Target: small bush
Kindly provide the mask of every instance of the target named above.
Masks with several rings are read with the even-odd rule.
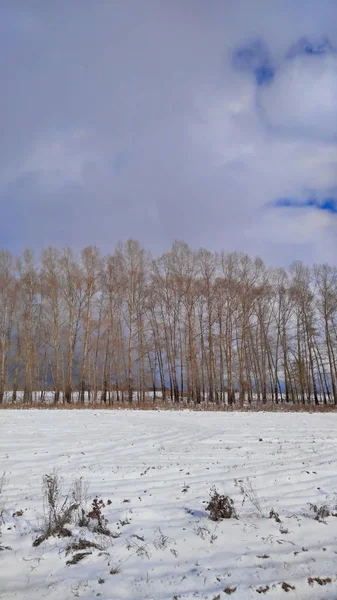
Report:
[[[104,508],[105,504],[103,500],[96,497],[92,502],[91,510],[87,513],[87,518],[94,522],[93,530],[95,533],[99,533],[108,536],[112,535],[107,526],[108,521],[102,513],[102,508]]]
[[[87,512],[87,486],[82,479],[75,480],[68,494],[65,497],[62,492],[62,483],[56,471],[43,477],[43,487],[45,522],[43,533],[33,541],[33,546],[38,546],[50,536],[69,537],[73,534],[66,525],[73,523],[83,528],[87,528],[94,533],[97,533],[108,536],[113,536],[107,526],[108,521],[101,511],[105,506],[103,499],[94,498],[89,512]]]
[[[219,521],[224,519],[237,518],[234,506],[233,500],[228,496],[219,494],[215,487],[211,489],[210,498],[208,505],[207,504],[206,511],[210,513],[209,518],[214,521]]]
[[[327,505],[324,505],[318,506],[310,503],[310,508],[315,514],[315,520],[319,521],[320,522],[325,523],[325,519],[331,515],[336,516],[336,515],[331,512]]]
[[[274,519],[276,523],[281,523],[281,520],[278,513],[272,509],[271,509],[269,514],[269,518]]]
[[[73,513],[78,509],[78,504],[71,502],[68,494],[63,501],[62,496],[61,482],[56,471],[43,477],[43,488],[45,512],[45,523],[44,532],[32,542],[34,547],[38,546],[44,541],[51,536],[66,537],[71,537],[71,531],[65,526],[71,522]]]

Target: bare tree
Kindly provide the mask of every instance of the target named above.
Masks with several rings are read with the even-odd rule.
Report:
[[[10,360],[10,351],[13,333],[13,321],[14,315],[17,305],[17,298],[18,286],[14,276],[13,259],[10,253],[5,251],[0,251],[0,362],[0,404],[2,404],[6,388],[8,367]]]
[[[6,390],[13,389],[13,401],[17,401],[19,390],[23,390],[23,401],[30,404],[34,398],[44,399],[47,390],[52,390],[54,401],[70,403],[78,399],[83,402],[146,401],[149,389],[154,400],[160,387],[162,401],[240,405],[291,402],[306,404],[337,403],[337,270],[334,266],[316,265],[312,269],[297,261],[288,269],[267,269],[260,259],[237,253],[215,255],[204,248],[194,252],[184,242],[174,242],[170,251],[154,259],[133,239],[117,246],[112,254],[102,258],[97,248],[87,247],[77,257],[71,250],[45,249],[37,261],[29,250],[16,260],[6,251],[0,251],[0,404],[4,399]]]

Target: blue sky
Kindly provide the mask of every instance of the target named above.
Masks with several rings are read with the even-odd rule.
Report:
[[[194,248],[205,246],[213,250],[237,250],[257,254],[269,263],[286,264],[295,259],[336,262],[337,238],[337,2],[333,0],[238,0],[229,3],[222,0],[130,0],[70,2],[66,0],[4,0],[1,4],[0,33],[0,73],[3,92],[0,97],[0,245],[16,252],[28,246],[37,250],[47,245],[80,247],[95,243],[105,252],[111,251],[118,240],[134,237],[156,253],[167,250],[174,239],[184,239]]]
[[[337,214],[337,196],[336,194],[336,198],[331,197],[320,199],[313,197],[308,196],[306,199],[298,200],[295,198],[281,198],[276,201],[273,205],[279,208],[286,207],[301,208],[308,207],[313,208],[320,211],[326,211],[332,214]]]

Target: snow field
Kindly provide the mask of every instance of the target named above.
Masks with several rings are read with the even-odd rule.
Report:
[[[337,415],[297,413],[211,413],[152,411],[80,411],[0,410],[0,474],[6,472],[6,485],[0,500],[5,507],[0,542],[0,597],[6,600],[66,600],[74,598],[112,600],[181,600],[204,599],[211,600],[265,598],[337,600],[337,517],[329,516],[318,522],[310,505],[326,505],[333,513],[337,502]],[[62,478],[64,494],[80,476],[88,485],[88,511],[95,495],[105,501],[103,512],[115,537],[94,534],[75,524],[71,525],[72,539],[51,537],[35,548],[31,544],[41,532],[44,517],[42,477],[55,469]],[[209,519],[205,509],[212,485],[233,499],[239,518],[215,522]],[[67,565],[74,553],[65,554],[69,543],[81,539],[93,540],[101,549],[92,548],[77,564]],[[278,513],[281,523],[268,516],[272,508]]]

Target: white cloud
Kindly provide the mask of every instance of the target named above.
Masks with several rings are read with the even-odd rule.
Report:
[[[276,73],[273,83],[268,86],[260,86],[259,91],[259,100],[268,124],[285,129],[294,136],[302,134],[313,135],[320,138],[324,136],[332,138],[337,136],[337,56],[333,54],[327,54],[323,56],[309,55],[302,55],[284,61]]]
[[[262,239],[261,248],[266,247],[271,251],[271,255],[267,257],[268,261],[278,259],[281,253],[288,262],[298,258],[311,262],[335,262],[336,248],[337,215],[331,214],[326,211],[318,211],[310,207],[283,207],[275,209],[269,208],[264,210],[254,224],[254,227],[245,229],[245,235],[254,242]],[[294,250],[296,246],[296,255],[291,256]]]
[[[292,243],[294,242],[307,244],[313,241],[323,242],[324,237],[329,231],[333,220],[337,225],[337,217],[323,211],[318,212],[312,208],[308,207],[290,207],[292,208],[283,207],[276,210],[269,209],[262,215],[260,223],[260,233],[263,228],[266,241],[272,241],[286,243]]]
[[[99,154],[95,149],[88,133],[83,129],[78,129],[62,132],[54,132],[48,135],[45,134],[33,140],[23,156],[17,160],[16,164],[8,168],[2,179],[3,183],[9,183],[22,178],[29,177],[33,178],[40,191],[53,192],[69,184],[83,185],[91,171],[102,166],[103,162]]]
[[[223,210],[218,211],[217,222],[230,232],[224,241],[229,239],[234,247],[253,253],[257,252],[271,260],[279,260],[280,255],[289,258],[288,248],[292,245],[292,252],[296,247],[296,256],[309,260],[335,260],[337,219],[334,215],[311,208],[286,209],[266,208],[273,201],[281,197],[301,196],[304,200],[313,189],[317,196],[326,197],[337,184],[337,145],[327,140],[328,122],[333,126],[337,123],[332,117],[333,107],[327,116],[317,102],[316,91],[311,98],[311,85],[317,74],[315,61],[312,73],[304,60],[307,72],[300,80],[301,88],[297,86],[295,77],[295,89],[290,90],[291,101],[287,103],[285,84],[286,75],[283,79],[283,93],[277,84],[271,84],[266,91],[260,92],[252,78],[228,72],[226,78],[228,84],[224,90],[204,92],[202,99],[198,96],[196,102],[200,117],[189,123],[189,133],[193,142],[200,148],[214,173],[223,173]],[[275,121],[284,127],[291,124],[292,135],[266,128],[260,117],[258,99],[259,93],[266,94],[265,108],[275,102]],[[324,61],[324,71],[321,79],[326,106],[330,106],[326,99],[330,88],[326,83],[334,81],[335,60]],[[305,106],[301,114],[301,100],[295,96],[300,88]],[[299,68],[299,62],[294,59],[293,63]],[[306,129],[301,129],[300,124],[305,123]],[[315,136],[306,134],[315,131]]]

